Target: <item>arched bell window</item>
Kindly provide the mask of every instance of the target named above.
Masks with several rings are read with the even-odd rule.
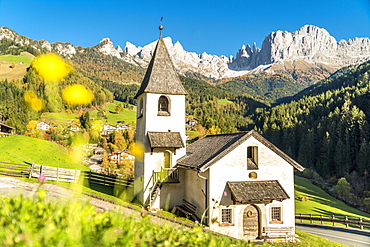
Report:
[[[158,104],[158,115],[161,116],[169,116],[170,114],[170,103],[169,98],[163,95],[159,97]]]

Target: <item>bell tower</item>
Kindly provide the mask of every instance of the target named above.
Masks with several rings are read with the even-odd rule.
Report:
[[[165,44],[162,35],[163,25],[159,26],[160,36],[140,88],[135,97],[137,101],[136,138],[136,142],[143,147],[143,154],[136,158],[134,172],[135,176],[134,189],[136,198],[144,205],[152,202],[154,195],[154,191],[159,189],[160,178],[157,177],[167,173],[176,165],[176,160],[186,154],[185,141],[185,96],[187,93],[180,81]]]

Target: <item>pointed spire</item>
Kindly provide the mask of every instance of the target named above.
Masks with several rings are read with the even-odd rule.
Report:
[[[178,76],[175,68],[171,60],[170,56],[163,39],[162,34],[163,27],[162,25],[159,27],[160,31],[160,38],[158,41],[151,60],[149,64],[144,78],[142,82],[139,90],[135,97],[136,98],[143,93],[154,93],[163,94],[182,95],[186,95],[187,93],[180,80]]]

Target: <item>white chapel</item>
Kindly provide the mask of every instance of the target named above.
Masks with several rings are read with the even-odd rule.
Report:
[[[266,237],[271,238],[294,237],[295,225],[294,190],[294,170],[303,171],[303,167],[255,131],[229,134],[208,135],[186,147],[185,138],[185,98],[187,93],[178,76],[162,37],[162,26],[160,26],[161,33],[145,76],[136,97],[138,103],[136,131],[136,142],[143,144],[144,152],[140,157],[136,157],[134,173],[135,177],[134,188],[136,199],[151,209],[162,209],[171,210],[208,226],[211,230],[237,238],[249,240]]]

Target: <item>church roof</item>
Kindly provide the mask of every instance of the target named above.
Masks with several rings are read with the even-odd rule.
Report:
[[[237,202],[244,203],[248,203],[252,201],[261,201],[284,200],[290,198],[286,192],[277,180],[269,180],[267,181],[247,181],[227,182],[228,187],[230,188],[233,200]]]
[[[186,150],[187,154],[178,160],[177,165],[186,168],[198,170],[202,172],[206,170],[215,163],[241,144],[243,142],[252,136],[274,152],[290,164],[296,169],[300,171],[304,171],[304,167],[303,167],[279,149],[274,145],[264,138],[255,131],[251,130],[253,131],[239,133],[229,134],[212,135],[208,135],[188,146]]]
[[[148,67],[144,78],[142,82],[139,90],[135,97],[136,98],[143,93],[173,94],[174,95],[186,95],[187,93],[180,80],[178,76],[167,49],[163,39],[161,37],[157,43],[154,53]]]
[[[180,134],[179,132],[148,132],[149,143],[150,143],[151,148],[181,148],[185,147]]]

